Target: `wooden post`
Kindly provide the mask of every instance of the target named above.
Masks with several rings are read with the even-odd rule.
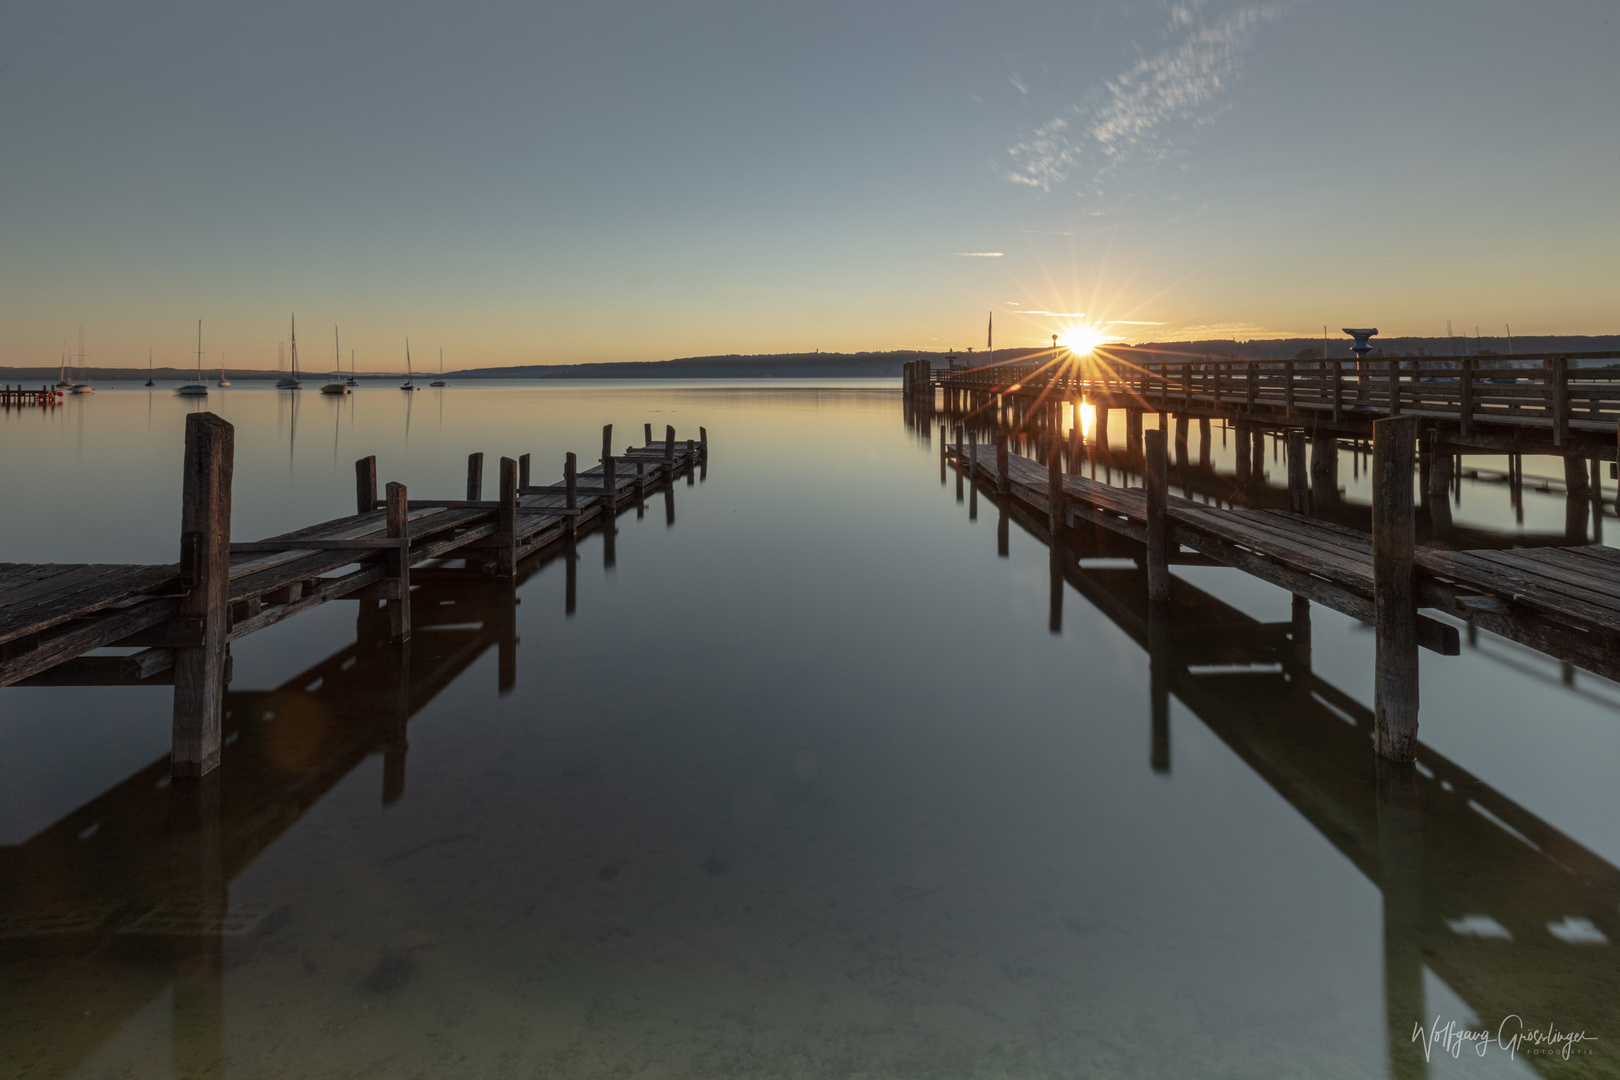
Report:
[[[1332,419],[1336,424],[1342,420],[1342,366],[1340,361],[1335,360],[1330,365]]]
[[[1143,418],[1142,411],[1137,408],[1126,408],[1126,450],[1127,458],[1135,458],[1143,452]]]
[[[517,529],[518,463],[511,458],[501,457],[499,463],[499,508],[497,514],[497,531],[494,539],[497,552],[494,567],[496,576],[508,578],[515,577],[517,565]]]
[[[519,475],[518,484],[520,490],[529,488],[531,478],[531,459],[530,454],[526,453],[519,457],[518,462]]]
[[[478,501],[482,499],[483,452],[476,452],[469,455],[467,466],[467,474],[466,497],[467,501]]]
[[[665,461],[673,464],[674,458],[675,430],[672,425],[666,425],[665,442]]]
[[[1175,454],[1176,464],[1179,469],[1185,469],[1188,463],[1189,451],[1189,440],[1188,436],[1189,420],[1188,416],[1182,415],[1177,417],[1174,428]]]
[[[1008,438],[1005,432],[998,432],[996,444],[997,478],[997,493],[1006,494],[1010,490],[1009,477],[1008,446]]]
[[[1439,431],[1431,429],[1427,432],[1431,445],[1431,465],[1429,478],[1428,497],[1431,534],[1438,540],[1449,540],[1452,534],[1451,491],[1454,475],[1453,466],[1455,458],[1449,449],[1439,444]]]
[[[1408,416],[1375,420],[1372,476],[1373,558],[1376,644],[1375,696],[1375,748],[1382,757],[1401,763],[1410,762],[1415,754],[1419,707],[1417,623],[1414,558],[1413,459],[1417,428],[1417,418]]]
[[[608,424],[603,426],[602,437],[602,452],[601,456],[603,460],[612,455],[612,438],[613,424]]]
[[[565,508],[572,510],[578,508],[577,491],[577,458],[575,453],[569,451],[565,456],[564,476],[565,486]]]
[[[171,773],[175,778],[194,779],[208,774],[219,765],[229,625],[228,603],[232,482],[234,462],[234,427],[210,411],[186,416],[182,505],[180,577],[187,591],[180,602],[180,618],[201,626],[201,646],[175,649]]]
[[[1587,522],[1589,514],[1590,492],[1586,462],[1583,458],[1566,455],[1563,459],[1566,487],[1566,515],[1565,538],[1567,544],[1584,545],[1587,541]]]
[[[1325,511],[1337,501],[1338,489],[1337,481],[1338,449],[1336,438],[1332,435],[1318,434],[1313,441],[1311,467],[1312,505],[1317,516],[1325,516]]]
[[[1555,446],[1564,446],[1567,441],[1569,416],[1568,363],[1567,358],[1559,357],[1548,362],[1549,391],[1552,417],[1553,441]]]
[[[955,425],[956,449],[956,454],[959,467],[963,459],[964,444],[964,426],[960,424]]]
[[[1212,461],[1212,431],[1211,422],[1208,417],[1201,417],[1199,421],[1200,443],[1200,454],[1199,465],[1205,467],[1210,466]]]
[[[1250,362],[1247,366],[1246,403],[1247,409],[1252,412],[1256,403],[1258,388],[1258,368],[1256,364]]]
[[[1601,468],[1599,459],[1595,457],[1590,460],[1590,471],[1592,527],[1592,543],[1601,545],[1603,541],[1603,501]]]
[[[607,455],[602,458],[603,481],[603,492],[606,520],[611,521],[616,511],[617,501],[616,496],[617,482],[616,469],[617,459],[611,455]]]
[[[1110,406],[1105,403],[1096,405],[1093,440],[1099,452],[1106,456],[1109,452],[1109,436]]]
[[[1263,483],[1266,477],[1264,453],[1266,431],[1257,427],[1252,430],[1252,451],[1251,478],[1257,482]]]
[[[1061,546],[1065,523],[1065,496],[1063,486],[1060,442],[1054,438],[1050,443],[1048,451],[1048,505],[1050,540],[1050,546],[1055,550]]]
[[[407,641],[411,637],[410,586],[410,559],[407,549],[390,549],[385,556],[388,565],[389,577],[395,584],[398,596],[387,600],[391,638],[397,642]],[[391,481],[386,487],[386,535],[390,538],[408,538],[409,532],[407,486]]]
[[[1235,482],[1241,487],[1250,483],[1253,458],[1248,424],[1239,420],[1233,423],[1234,435],[1234,448]]]
[[[1462,358],[1459,376],[1459,427],[1460,435],[1465,438],[1470,437],[1473,433],[1474,372],[1475,365],[1474,358]]]
[[[1392,358],[1389,362],[1388,388],[1389,410],[1391,416],[1398,416],[1401,412],[1401,387],[1399,361]]]
[[[708,441],[706,428],[700,426],[699,433],[699,445],[704,462],[706,463],[708,455]]]
[[[1293,429],[1287,433],[1287,472],[1291,512],[1304,516],[1310,514],[1310,487],[1308,478],[1307,439],[1303,429]]]
[[[649,421],[644,424],[644,433],[645,445],[651,445],[652,441],[652,425]]]
[[[977,486],[977,470],[978,466],[977,457],[978,442],[977,435],[975,435],[969,449],[969,477],[974,486],[975,493]]]
[[[375,511],[377,500],[377,483],[376,456],[369,456],[355,461],[356,481],[356,513],[362,515]]]
[[[1149,600],[1160,601],[1167,599],[1169,590],[1167,505],[1168,497],[1166,432],[1161,428],[1146,433],[1144,478],[1147,532],[1147,572]]]
[[[1293,418],[1295,414],[1295,388],[1294,365],[1293,361],[1284,361],[1285,414],[1287,418]]]

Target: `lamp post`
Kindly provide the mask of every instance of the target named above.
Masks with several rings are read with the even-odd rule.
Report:
[[[1364,329],[1342,328],[1342,332],[1351,335],[1354,339],[1350,350],[1357,355],[1358,384],[1357,403],[1364,403],[1367,396],[1369,375],[1366,366],[1366,356],[1371,350],[1370,338],[1380,333],[1377,328]]]

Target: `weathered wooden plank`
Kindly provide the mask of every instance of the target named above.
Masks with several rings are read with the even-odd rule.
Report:
[[[56,628],[43,635],[37,648],[0,662],[0,686],[6,686],[94,649],[117,644],[134,634],[176,617],[179,610],[179,598],[165,598],[149,602],[132,608],[100,614]]]
[[[114,606],[133,597],[156,591],[176,580],[176,567],[168,565],[130,565],[108,564],[86,566],[70,573],[37,579],[28,597],[0,610],[0,643],[42,631],[72,619]]]

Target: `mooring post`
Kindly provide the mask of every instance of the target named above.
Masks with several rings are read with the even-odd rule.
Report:
[[[1136,459],[1143,451],[1143,415],[1141,410],[1136,408],[1126,408],[1126,448],[1127,460]]]
[[[616,469],[617,459],[611,455],[604,455],[602,460],[603,480],[603,493],[605,521],[604,526],[611,521],[616,512],[617,502],[617,482]]]
[[[1212,456],[1212,435],[1211,422],[1208,417],[1199,418],[1200,444],[1200,453],[1199,466],[1206,467],[1211,466]]]
[[[652,425],[649,421],[644,424],[644,437],[645,445],[651,445],[652,441]]]
[[[1322,516],[1325,510],[1336,502],[1338,493],[1337,478],[1338,450],[1336,437],[1326,434],[1318,434],[1313,441],[1311,464],[1312,503],[1318,516]]]
[[[187,415],[183,471],[180,578],[187,590],[180,602],[180,617],[201,629],[199,646],[175,649],[171,773],[176,778],[193,779],[206,775],[219,765],[229,625],[228,605],[232,479],[234,463],[234,427],[210,411]]]
[[[1429,429],[1427,433],[1430,445],[1431,468],[1428,481],[1430,525],[1432,534],[1436,539],[1449,540],[1452,532],[1451,495],[1454,474],[1453,467],[1455,458],[1448,448],[1440,444],[1440,435],[1437,429]]]
[[[1343,399],[1342,390],[1342,361],[1335,360],[1330,364],[1331,394],[1331,414],[1333,422],[1338,424],[1342,419],[1343,410],[1342,403]]]
[[[997,433],[996,450],[997,476],[997,494],[1006,494],[1010,489],[1009,477],[1008,444],[1008,437],[1004,430]]]
[[[499,503],[495,541],[497,555],[494,568],[496,576],[508,578],[515,577],[517,565],[517,531],[518,463],[511,458],[501,457],[499,463]]]
[[[376,458],[375,455],[359,459],[355,462],[356,480],[356,512],[361,515],[373,512],[376,508],[377,500],[377,473]]]
[[[1567,441],[1569,418],[1568,360],[1563,356],[1547,361],[1549,401],[1554,446],[1563,447]]]
[[[1403,415],[1374,421],[1372,481],[1373,564],[1376,643],[1375,697],[1375,748],[1380,755],[1395,762],[1410,762],[1415,754],[1419,706],[1418,654],[1414,570],[1415,520],[1413,505],[1413,460],[1417,429],[1417,417]]]
[[[1235,434],[1235,482],[1240,487],[1248,486],[1251,478],[1251,468],[1253,460],[1248,424],[1240,419],[1233,422]]]
[[[1592,524],[1593,528],[1592,543],[1601,545],[1603,541],[1603,506],[1602,479],[1599,459],[1595,457],[1590,460],[1591,500]]]
[[[672,425],[666,425],[665,442],[665,459],[671,466],[670,477],[673,478],[674,447],[675,445],[675,430]]]
[[[608,424],[603,426],[602,435],[602,451],[601,456],[604,460],[612,454],[612,438],[613,424]]]
[[[963,458],[965,430],[963,424],[956,424],[955,429],[957,461],[960,468]]]
[[[1266,477],[1264,459],[1265,441],[1266,433],[1264,429],[1255,428],[1252,433],[1252,461],[1251,468],[1252,478],[1257,482],[1263,483]]]
[[[1167,600],[1169,590],[1167,505],[1168,501],[1166,432],[1161,428],[1146,433],[1144,479],[1147,529],[1147,571],[1149,599],[1153,601]]]
[[[410,588],[410,559],[407,548],[388,549],[386,557],[389,579],[394,582],[397,597],[390,597],[387,602],[391,638],[396,642],[408,641],[411,635]],[[392,539],[407,539],[409,534],[407,486],[391,481],[386,487],[386,536]]]
[[[1401,414],[1401,393],[1400,362],[1392,358],[1389,362],[1388,388],[1389,408],[1391,416],[1397,416]]]
[[[699,445],[703,461],[706,465],[708,458],[708,441],[706,427],[700,426],[699,433]]]
[[[471,501],[477,501],[482,499],[483,452],[476,452],[469,455],[467,465],[466,500]]]
[[[1587,541],[1587,521],[1589,514],[1590,490],[1585,459],[1567,454],[1563,459],[1566,488],[1566,514],[1565,539],[1567,544],[1584,545]]]
[[[645,461],[638,459],[636,463],[635,486],[634,490],[636,502],[638,509],[638,519],[644,510],[645,490]]]
[[[1189,418],[1183,414],[1175,419],[1174,433],[1176,466],[1180,469],[1185,469],[1188,463],[1189,451]]]
[[[1291,512],[1307,516],[1310,512],[1310,492],[1308,476],[1307,445],[1306,435],[1303,429],[1291,429],[1287,435],[1287,472]]]
[[[518,463],[519,474],[518,479],[518,486],[520,491],[530,487],[531,473],[531,455],[526,453],[519,456]]]
[[[1065,524],[1065,496],[1063,486],[1060,443],[1054,438],[1050,444],[1048,454],[1048,504],[1050,543],[1054,551],[1061,546]]]

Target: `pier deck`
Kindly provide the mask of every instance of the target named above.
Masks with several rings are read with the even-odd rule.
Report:
[[[671,428],[661,440],[630,448],[621,456],[610,456],[611,425],[605,430],[603,462],[576,474],[570,453],[566,478],[547,487],[528,484],[528,458],[501,461],[501,499],[481,500],[482,453],[470,458],[466,500],[409,500],[403,485],[389,484],[386,498],[378,499],[375,457],[357,461],[357,513],[250,543],[229,543],[229,465],[224,466],[225,508],[211,535],[196,531],[183,534],[181,564],[0,564],[0,687],[25,681],[51,685],[143,682],[175,665],[178,651],[206,648],[210,621],[224,623],[224,642],[234,641],[334,599],[387,600],[396,640],[410,636],[410,569],[435,560],[467,559],[498,575],[515,575],[517,562],[572,536],[656,487],[692,470],[706,456],[707,438],[677,443]],[[209,544],[228,543],[228,570],[219,620],[193,605]],[[84,656],[105,647],[135,647],[144,650],[131,656]],[[188,504],[194,500],[188,475]]]
[[[1417,605],[1445,613],[1612,679],[1620,674],[1620,552],[1597,546],[1465,551],[1420,547],[1414,550]],[[1373,622],[1376,614],[1372,537],[1300,514],[1270,509],[1218,508],[1168,495],[1166,502],[1168,541],[1220,565],[1231,566],[1360,620]],[[1147,500],[1144,488],[1123,489],[1071,474],[1062,477],[1064,527],[1101,529],[1144,543],[1148,541]],[[1005,492],[1050,516],[1051,470],[1024,456],[1007,453]],[[947,452],[965,468],[977,461],[977,481],[998,485],[997,446],[984,445]],[[1457,652],[1457,633],[1453,626],[1419,615],[1418,643],[1446,655]]]

